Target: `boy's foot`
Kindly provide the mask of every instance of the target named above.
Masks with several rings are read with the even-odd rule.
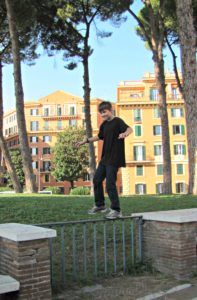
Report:
[[[110,219],[117,219],[122,217],[122,213],[118,211],[114,210],[110,209],[112,210],[105,216],[105,218]]]
[[[95,206],[87,212],[89,213],[87,214],[93,215],[100,212],[103,213],[107,212],[107,208],[105,206],[101,206],[99,207]]]

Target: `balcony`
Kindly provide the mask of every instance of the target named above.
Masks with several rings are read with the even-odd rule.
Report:
[[[55,113],[57,114],[44,115],[46,114],[42,115],[42,117],[43,119],[48,120],[64,120],[75,119],[79,119],[81,118],[81,114],[62,114],[62,115]]]
[[[135,161],[133,155],[126,155],[126,163],[129,164],[133,164],[135,165],[140,164],[138,165],[143,164],[154,164],[155,160],[155,157],[153,156],[146,156],[145,159],[141,158],[140,160],[139,157],[137,161],[135,158]]]

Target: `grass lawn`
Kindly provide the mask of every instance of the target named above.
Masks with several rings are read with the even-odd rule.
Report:
[[[53,222],[84,219],[95,218],[95,216],[88,216],[87,211],[93,204],[93,197],[79,196],[49,195],[38,195],[16,194],[14,195],[0,195],[0,223],[14,222],[27,223],[38,223]],[[129,215],[135,212],[156,211],[163,210],[180,209],[197,207],[197,196],[187,195],[172,195],[168,196],[148,195],[143,196],[135,196],[121,197],[120,199],[123,215]],[[110,207],[109,199],[107,199],[107,206]]]
[[[87,214],[87,210],[93,205],[93,197],[81,196],[47,195],[37,195],[17,194],[15,195],[0,195],[0,223],[15,222],[31,224],[61,222],[70,220],[80,220],[101,218],[101,215],[95,216],[91,216]],[[179,209],[197,207],[197,196],[179,195],[163,196],[147,195],[145,196],[136,196],[122,197],[120,198],[123,215],[131,215],[131,213],[138,212]],[[53,283],[55,290],[64,289],[65,285],[62,285],[62,272],[61,256],[65,256],[65,268],[66,286],[71,286],[73,282],[73,244],[72,225],[65,226],[64,231],[64,236],[65,246],[62,253],[61,234],[61,227],[56,225],[52,227],[57,230],[57,236],[53,241]],[[83,224],[75,225],[76,230],[75,239],[75,255],[78,283],[85,284],[94,280],[94,248],[95,246],[93,237],[94,230],[93,223],[88,223],[87,228],[86,240],[87,264],[88,275],[84,278],[84,239]],[[138,224],[128,218],[125,222],[125,244],[126,272],[130,274],[137,274],[139,270],[137,266],[138,253],[137,238]],[[96,254],[98,262],[98,275],[101,279],[104,275],[104,243],[103,236],[104,224],[100,223],[96,225]],[[106,233],[108,275],[114,274],[114,236],[113,234],[114,226],[113,222],[107,222],[106,227]],[[116,221],[116,232],[115,245],[117,254],[116,269],[116,273],[122,274],[122,265],[123,267],[122,252],[123,247],[122,240],[122,220]],[[133,225],[133,246],[132,246],[135,264],[132,262],[131,251],[131,222]],[[109,199],[107,199],[107,207],[110,205]]]

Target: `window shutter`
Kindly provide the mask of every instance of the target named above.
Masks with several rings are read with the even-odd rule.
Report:
[[[154,90],[152,89],[150,89],[150,100],[154,100]]]
[[[146,151],[145,146],[142,146],[143,156],[143,160],[146,160]]]
[[[143,193],[146,194],[146,184],[143,184]]]
[[[133,152],[134,160],[137,160],[137,146],[134,146],[133,148]]]
[[[154,154],[156,157],[157,153],[157,147],[158,146],[154,145]]]
[[[185,129],[184,125],[181,125],[181,134],[184,135],[185,133]]]
[[[186,155],[186,147],[187,146],[183,145],[182,146],[183,155]]]

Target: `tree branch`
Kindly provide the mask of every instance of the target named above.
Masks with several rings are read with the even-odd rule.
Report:
[[[177,83],[180,93],[183,94],[183,87],[180,81],[180,78],[178,72],[176,60],[177,57],[176,56],[168,39],[167,35],[166,33],[165,39],[168,47],[171,53],[173,61],[173,67]]]
[[[153,47],[152,42],[148,34],[148,32],[147,32],[143,23],[137,15],[132,11],[130,7],[127,9],[128,11],[134,18],[138,23],[139,26],[143,32],[146,39],[148,43],[150,48],[151,48],[152,51],[153,49]]]

